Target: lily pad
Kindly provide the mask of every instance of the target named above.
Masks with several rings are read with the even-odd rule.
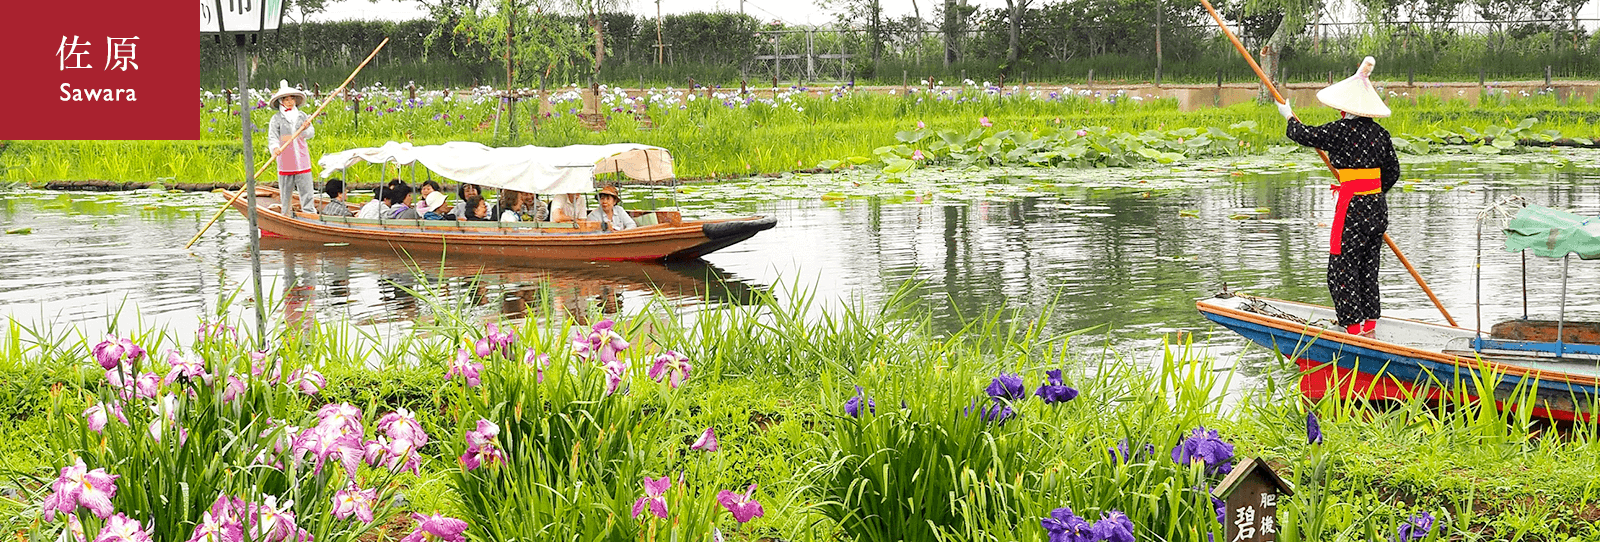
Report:
[[[32,233],[32,227],[22,227],[20,228],[15,228],[6,230],[5,233],[11,235],[24,235]]]

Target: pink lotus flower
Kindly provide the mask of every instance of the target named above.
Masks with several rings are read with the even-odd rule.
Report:
[[[414,413],[404,408],[400,408],[385,415],[378,420],[377,430],[387,435],[390,439],[411,441],[418,446],[425,445],[429,439],[423,428],[415,417]]]
[[[544,371],[549,367],[551,359],[548,354],[537,353],[535,348],[530,347],[526,350],[523,361],[527,365],[536,369],[536,381],[542,383],[544,380]]]
[[[101,528],[101,535],[94,537],[94,542],[150,542],[150,531],[136,521],[119,514],[109,517]]]
[[[286,384],[292,387],[297,387],[304,395],[314,395],[327,386],[327,378],[319,372],[309,368],[307,369],[297,369],[290,374]]]
[[[47,497],[41,507],[46,521],[53,521],[55,512],[73,513],[79,505],[88,509],[97,517],[104,519],[110,517],[113,511],[111,499],[115,497],[117,490],[115,481],[120,475],[109,475],[103,467],[89,471],[80,457],[74,465],[62,468],[58,477],[52,484],[53,493]]]
[[[1084,137],[1088,135],[1088,134],[1087,130],[1083,129],[1079,129],[1074,132],[1076,136],[1080,137]]]
[[[717,497],[718,502],[733,515],[737,522],[741,524],[746,523],[756,517],[764,516],[764,511],[761,504],[753,500],[753,492],[757,489],[757,484],[751,484],[745,494],[741,495],[725,490],[720,491]]]
[[[718,442],[714,433],[714,428],[708,427],[702,434],[689,448],[695,450],[709,451],[713,452],[719,450]]]
[[[671,387],[676,389],[688,378],[693,368],[687,357],[682,354],[669,350],[657,356],[651,368],[648,372],[648,377],[660,383],[663,378],[667,378]]]
[[[447,542],[466,542],[466,538],[462,535],[468,526],[464,521],[458,519],[446,517],[436,513],[430,516],[414,513],[412,517],[418,521],[418,525],[413,532],[402,538],[400,542],[430,542],[436,540]]]
[[[981,116],[979,120],[980,126],[985,127],[992,127],[993,125],[991,121],[985,116]]]
[[[369,489],[363,490],[352,483],[348,487],[337,492],[333,497],[334,508],[332,513],[335,518],[343,520],[353,515],[366,524],[374,521],[372,507],[376,500],[376,489]]]
[[[912,160],[921,161],[925,159],[924,155],[920,149],[913,150]]]
[[[129,423],[122,411],[120,405],[116,404],[108,405],[102,402],[88,407],[83,413],[89,429],[96,432],[102,432],[108,421],[108,413],[113,414],[124,424]]]
[[[632,517],[636,519],[644,512],[647,507],[652,514],[662,519],[668,519],[668,511],[666,502],[663,496],[672,484],[670,478],[664,476],[657,480],[653,480],[647,476],[642,481],[645,491],[645,495],[636,500],[632,510]]]
[[[224,385],[223,396],[222,398],[224,402],[231,402],[244,392],[246,388],[245,383],[235,376],[228,376]]]
[[[918,121],[916,125],[916,128],[920,130],[925,128],[925,125],[923,121]]]
[[[143,357],[146,353],[144,349],[136,345],[129,339],[116,337],[108,334],[105,340],[95,346],[92,350],[93,355],[100,366],[109,371],[117,367],[124,362],[133,362]]]
[[[456,356],[449,366],[446,376],[447,379],[452,379],[458,376],[462,376],[465,380],[467,387],[477,387],[481,382],[479,373],[483,370],[483,365],[472,361],[468,353],[465,349],[459,349]]]

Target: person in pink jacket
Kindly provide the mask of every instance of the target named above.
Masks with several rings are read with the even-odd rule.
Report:
[[[267,132],[269,152],[277,152],[280,147],[286,147],[277,157],[282,213],[292,217],[292,193],[299,192],[301,211],[316,214],[309,149],[306,141],[314,136],[315,130],[310,121],[308,114],[299,109],[305,103],[305,93],[288,85],[286,81],[280,81],[280,88],[267,102],[277,111],[269,121]],[[300,127],[305,127],[295,139],[289,139]]]

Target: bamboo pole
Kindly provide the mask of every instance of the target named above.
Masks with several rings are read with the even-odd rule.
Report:
[[[306,121],[307,125],[320,115],[334,97],[342,93],[345,88],[356,76],[376,55],[390,40],[386,37],[355,69],[340,86],[330,93],[328,97]],[[188,249],[213,225],[244,192],[242,189],[226,202],[217,212],[183,248]],[[288,146],[280,146],[265,162],[264,160],[251,177],[258,177]],[[247,100],[248,94],[242,88],[241,107],[248,108]],[[306,129],[304,124],[291,135],[291,141],[296,138]]]
[[[1200,0],[1207,11],[1259,78],[1277,103],[1284,104],[1286,101],[1249,52],[1223,21],[1219,14],[1208,0]],[[1405,267],[1420,287],[1429,298],[1451,326],[1459,327],[1455,321],[1426,283],[1418,271],[1403,254],[1392,238],[1386,232],[1383,236],[1385,242]],[[1320,149],[1314,149],[1337,180],[1338,174],[1326,152]]]

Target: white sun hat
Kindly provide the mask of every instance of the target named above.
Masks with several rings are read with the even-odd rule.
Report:
[[[446,194],[440,191],[433,191],[422,201],[417,204],[419,213],[425,213],[437,210],[444,204],[447,198]]]
[[[1323,104],[1353,115],[1374,118],[1384,118],[1391,116],[1391,109],[1385,105],[1369,78],[1376,61],[1369,55],[1363,61],[1354,75],[1319,91],[1316,96]]]
[[[268,101],[268,105],[273,108],[279,108],[279,99],[289,96],[297,96],[299,99],[297,106],[305,105],[306,97],[304,92],[296,88],[289,86],[286,80],[280,80],[280,89],[274,93]]]

